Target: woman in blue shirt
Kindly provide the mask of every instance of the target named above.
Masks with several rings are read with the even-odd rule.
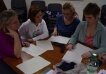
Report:
[[[74,32],[77,26],[80,22],[81,21],[77,18],[77,14],[74,7],[72,7],[74,6],[69,3],[65,3],[63,6],[63,14],[58,16],[57,15],[56,25],[54,29],[53,35],[58,35],[59,33],[59,35],[67,37],[71,37],[71,36]]]

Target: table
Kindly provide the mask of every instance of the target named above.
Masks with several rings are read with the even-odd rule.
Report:
[[[60,51],[60,47],[56,45],[53,45],[54,50],[49,50],[44,53],[41,55],[39,55],[50,62],[52,63],[48,66],[35,73],[36,74],[40,74],[45,70],[48,68],[52,68],[53,66],[54,65],[60,62],[65,53],[61,53]],[[14,69],[18,74],[22,74],[24,73],[17,68],[15,67],[19,64],[22,63],[22,59],[12,58],[11,58],[8,57],[3,60],[6,62],[11,68],[12,66],[13,71]],[[99,68],[103,68],[106,69],[106,63]],[[67,51],[66,49],[65,52]]]
[[[61,53],[60,51],[60,47],[56,45],[53,46],[54,50],[49,50],[44,53],[45,54],[39,55],[50,62],[52,63],[48,66],[44,68],[36,73],[34,74],[41,74],[43,70],[44,71],[46,68],[50,67],[48,68],[52,68],[53,66],[54,65],[61,61],[61,60],[65,53]],[[6,62],[11,68],[12,66],[13,71],[14,69],[18,74],[22,74],[24,73],[17,68],[15,67],[19,64],[22,63],[22,59],[12,58],[8,57],[3,60]],[[66,50],[65,51],[66,53]]]

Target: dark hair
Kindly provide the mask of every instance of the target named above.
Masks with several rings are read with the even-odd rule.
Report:
[[[7,29],[6,28],[10,22],[10,18],[14,16],[17,16],[16,12],[14,10],[10,9],[6,10],[5,10],[0,13],[0,30],[5,32]]]
[[[74,7],[71,3],[65,3],[63,6],[63,10],[68,9],[72,12],[73,12],[73,13],[76,17],[77,14]]]
[[[99,6],[95,3],[89,3],[84,9],[83,11],[84,15],[93,15],[96,19],[96,15],[97,17],[100,13],[100,9]]]
[[[31,5],[29,10],[28,17],[31,21],[35,23],[35,20],[34,19],[37,14],[41,11],[42,12],[40,8],[38,7],[40,6],[32,5]]]

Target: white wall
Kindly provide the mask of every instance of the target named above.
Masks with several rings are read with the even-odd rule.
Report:
[[[80,19],[82,19],[82,18],[83,12],[82,14],[83,9],[86,5],[87,4],[90,2],[94,2],[98,4],[100,7],[104,4],[106,4],[106,0],[85,0],[77,1],[63,0],[44,0],[46,3],[47,6],[49,3],[61,3],[62,5],[66,2],[71,2],[74,6],[78,14]],[[11,7],[11,0],[4,0],[5,3],[8,9],[12,8]],[[32,0],[26,0],[27,9],[28,8],[30,7],[30,4]]]

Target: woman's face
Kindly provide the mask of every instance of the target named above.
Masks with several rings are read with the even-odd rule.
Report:
[[[74,14],[73,13],[70,9],[63,9],[63,14],[66,19],[68,19],[72,18]]]
[[[8,23],[9,21],[8,28],[14,30],[15,31],[19,29],[20,25],[19,21],[17,16],[13,16],[9,19]]]
[[[38,23],[36,24],[41,23],[43,15],[43,14],[40,10],[40,13],[39,11],[35,17],[35,23]]]
[[[85,18],[86,20],[89,24],[97,22],[98,18],[98,17],[99,16],[95,17],[92,15],[85,15]]]

